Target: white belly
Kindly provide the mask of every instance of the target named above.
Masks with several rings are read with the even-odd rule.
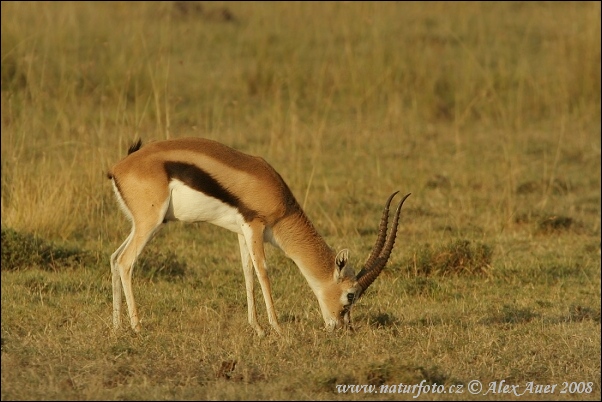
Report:
[[[206,195],[187,186],[179,180],[172,180],[170,184],[171,197],[165,220],[176,220],[188,222],[208,222],[237,233],[242,234],[241,226],[244,221],[243,216],[239,213],[237,209],[215,198]]]

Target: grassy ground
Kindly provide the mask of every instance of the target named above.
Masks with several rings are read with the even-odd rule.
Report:
[[[600,399],[600,202],[600,3],[590,3],[250,3],[48,3],[2,2],[1,140],[2,150],[2,399],[413,399],[519,399],[515,394],[487,392],[492,382],[520,385],[521,399]],[[325,333],[316,300],[295,265],[274,249],[268,249],[275,304],[285,334],[257,338],[246,322],[246,300],[235,235],[207,224],[165,226],[147,248],[135,272],[134,287],[144,328],[138,336],[127,330],[112,334],[109,257],[130,231],[103,173],[126,153],[128,144],[140,136],[145,141],[191,135],[207,137],[264,157],[281,173],[320,232],[334,248],[350,247],[356,265],[363,263],[373,243],[383,202],[394,189],[413,193],[404,206],[397,244],[385,272],[353,310],[354,332]],[[337,385],[444,385],[447,394],[338,393]],[[550,393],[527,393],[527,383],[558,386]],[[472,396],[468,388],[474,379],[483,383],[483,391]],[[261,323],[267,328],[265,310],[257,292]]]

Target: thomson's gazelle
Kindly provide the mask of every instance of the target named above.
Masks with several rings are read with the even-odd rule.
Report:
[[[121,207],[132,223],[131,233],[111,257],[113,296],[113,324],[116,329],[121,323],[122,287],[126,299],[132,328],[137,332],[140,328],[138,314],[132,291],[132,268],[144,246],[163,223],[174,220],[190,222],[206,221],[237,233],[246,287],[249,323],[260,336],[264,333],[257,321],[253,288],[254,284],[253,269],[257,275],[265,301],[269,322],[277,332],[281,331],[273,304],[271,289],[266,267],[264,242],[268,242],[279,248],[296,263],[318,300],[326,328],[350,327],[350,311],[353,304],[378,276],[387,262],[395,241],[400,210],[409,193],[399,202],[388,237],[387,234],[389,206],[397,191],[391,195],[385,205],[376,242],[369,257],[361,271],[356,276],[348,261],[348,249],[343,249],[337,253],[328,246],[305,214],[281,176],[262,158],[248,155],[211,140],[196,138],[182,138],[149,143],[142,148],[140,141],[130,147],[127,156],[113,167],[108,174]]]

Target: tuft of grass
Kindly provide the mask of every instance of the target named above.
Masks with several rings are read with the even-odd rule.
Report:
[[[182,259],[172,250],[167,251],[145,250],[136,263],[136,269],[140,274],[141,277],[153,281],[160,280],[175,281],[183,278],[186,274],[188,267],[186,262]]]
[[[566,195],[571,189],[570,184],[565,181],[558,178],[555,178],[551,183],[547,183],[543,180],[539,181],[535,181],[531,180],[523,182],[518,185],[515,190],[518,195],[526,195],[536,193],[542,193],[548,191],[555,195]]]
[[[380,312],[380,313],[372,315],[368,318],[369,325],[375,328],[381,328],[394,326],[399,324],[400,320],[392,314],[385,312]]]
[[[521,307],[514,305],[504,304],[501,309],[492,314],[489,318],[485,319],[484,322],[488,324],[518,324],[529,323],[534,319],[540,317],[540,314],[536,313],[530,308]]]
[[[567,322],[578,322],[588,320],[599,323],[601,322],[601,311],[599,306],[597,310],[589,307],[574,304],[569,306],[568,313],[566,319]]]
[[[525,224],[530,224],[534,233],[542,235],[550,235],[571,232],[582,232],[586,226],[582,222],[570,216],[558,214],[552,214],[541,211],[533,211],[526,213],[520,213],[515,216],[514,222],[520,225]]]
[[[437,276],[460,275],[484,275],[489,273],[493,254],[493,248],[486,244],[463,239],[458,239],[444,245],[435,245],[427,244],[420,249],[415,255],[414,259],[408,265],[408,271],[413,273],[418,276]]]
[[[99,263],[99,257],[90,251],[82,249],[76,246],[60,246],[32,234],[19,232],[10,228],[1,228],[1,269],[11,271],[37,267],[46,270],[62,270],[66,268],[78,267],[84,265],[95,265]]]
[[[432,297],[441,292],[441,286],[437,280],[430,277],[421,276],[417,276],[404,281],[403,288],[408,296],[419,296]]]
[[[579,226],[573,218],[567,216],[557,215],[550,216],[546,216],[540,219],[538,223],[538,228],[541,233],[555,233],[565,231]]]

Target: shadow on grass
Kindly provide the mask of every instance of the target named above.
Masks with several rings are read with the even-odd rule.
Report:
[[[21,233],[9,228],[2,228],[1,233],[1,269],[7,271],[13,271],[35,267],[45,270],[58,271],[67,268],[72,268],[84,265],[96,265],[100,264],[102,259],[99,255],[83,249],[75,247],[57,245],[46,240],[28,233]]]
[[[1,228],[1,270],[6,271],[16,271],[25,269],[36,268],[47,271],[60,271],[82,267],[100,267],[104,270],[109,263],[109,256],[101,252],[95,252],[75,246],[59,245],[29,233],[22,233],[10,228]],[[185,276],[187,269],[186,263],[177,257],[173,251],[160,251],[146,250],[140,257],[136,264],[137,268],[137,275],[148,280],[161,280],[174,281]]]

